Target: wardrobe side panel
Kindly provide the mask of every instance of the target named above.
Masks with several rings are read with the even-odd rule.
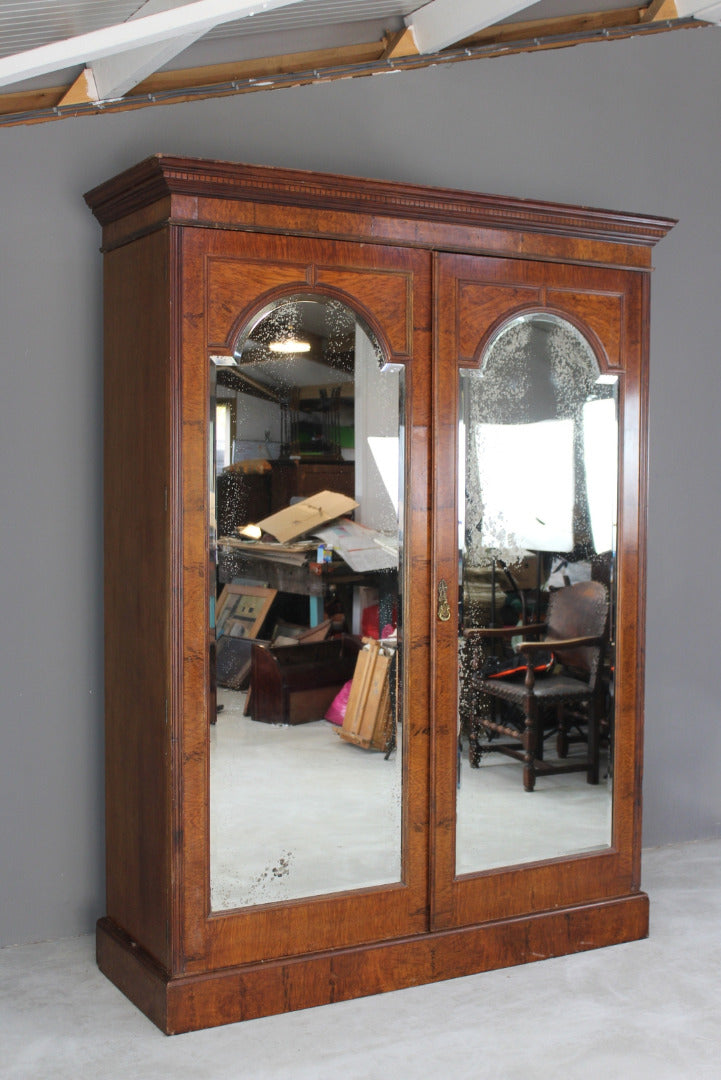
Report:
[[[169,255],[166,230],[107,253],[104,266],[105,325],[104,340],[105,387],[104,480],[106,767],[106,855],[108,916],[163,964],[169,966],[170,802],[170,740],[168,720],[170,595],[169,584],[169,496],[171,448]]]

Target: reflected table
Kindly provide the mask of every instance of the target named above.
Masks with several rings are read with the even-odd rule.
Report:
[[[325,604],[334,591],[340,586],[366,585],[377,589],[381,598],[390,594],[395,595],[397,583],[397,571],[355,572],[343,560],[335,560],[330,563],[319,563],[308,559],[298,563],[284,563],[271,555],[251,553],[223,543],[222,537],[218,546],[218,580],[222,585],[240,580],[249,584],[265,585],[278,591],[308,597],[309,603],[309,625],[313,627],[323,621]]]

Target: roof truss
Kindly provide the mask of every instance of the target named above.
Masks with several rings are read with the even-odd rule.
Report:
[[[528,0],[485,0],[481,5],[475,0],[431,0],[406,17],[405,22],[412,35],[418,54],[429,54],[437,52],[454,44],[473,34],[505,19],[529,6]]]
[[[0,87],[79,64],[124,55],[140,48],[155,50],[168,58],[185,48],[184,42],[195,40],[221,23],[246,17],[271,9],[295,4],[301,0],[194,0],[190,3],[182,3],[178,0],[151,0],[127,21],[0,59]]]
[[[435,0],[427,6],[440,16],[443,5],[453,5],[460,17],[453,23],[452,44],[428,51],[436,42],[414,21],[423,7],[407,19],[407,29],[379,40],[313,51],[288,54],[182,70],[156,71],[159,51],[168,47],[163,35],[140,46],[138,34],[122,51],[123,60],[103,59],[111,54],[96,55],[74,85],[0,95],[0,126],[46,121],[85,113],[125,110],[708,25],[688,16],[682,5],[704,0],[651,0],[649,4],[561,18],[479,26],[477,17],[470,22],[462,18],[470,9],[486,8],[473,0]],[[152,24],[151,19],[175,19],[174,29],[180,31],[179,15],[192,9],[210,18],[210,4],[218,21],[237,19],[241,8],[248,14],[263,3],[277,7],[299,0],[197,0],[179,10],[167,10],[180,0],[149,0],[166,10],[151,12],[148,3],[137,13],[136,23]],[[184,22],[181,32],[173,33],[172,42],[182,42],[199,29]],[[495,11],[524,7],[513,0],[489,0]],[[721,7],[721,0],[713,0],[713,7]]]

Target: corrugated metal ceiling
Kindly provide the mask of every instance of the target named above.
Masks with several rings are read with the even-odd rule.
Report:
[[[126,20],[139,7],[138,0],[0,0],[0,55],[9,55],[60,40]]]
[[[139,0],[0,0],[0,56],[6,56],[125,21],[143,5]],[[207,39],[270,33],[290,33],[301,29],[355,22],[386,20],[390,30],[401,26],[403,17],[422,6],[423,0],[302,0],[302,2],[220,26],[207,35]],[[634,0],[543,0],[524,9],[522,17],[528,19],[575,14],[591,9],[597,11],[619,9],[632,6]]]
[[[125,21],[143,5],[136,0],[0,0],[0,56],[9,55]],[[300,28],[377,19],[398,20],[420,6],[420,0],[303,0],[303,2],[224,25],[207,34],[209,38],[296,30]]]

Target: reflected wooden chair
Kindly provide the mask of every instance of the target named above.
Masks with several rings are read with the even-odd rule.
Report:
[[[493,745],[487,747],[523,762],[523,783],[526,791],[533,791],[537,775],[585,771],[589,784],[599,783],[599,736],[603,704],[601,678],[608,613],[608,592],[601,582],[590,581],[567,586],[551,594],[545,622],[526,627],[468,628],[462,632],[470,645],[522,635],[524,640],[516,647],[523,670],[518,677],[490,677],[481,665],[469,675],[475,689],[506,705],[492,715],[478,717],[478,726]],[[584,727],[587,753],[584,759],[568,759],[551,762],[544,760],[544,737],[550,716],[557,722],[559,752],[566,753],[568,743],[565,710],[573,713],[575,723]],[[537,677],[535,669],[541,656],[551,650],[555,662],[551,672]]]

